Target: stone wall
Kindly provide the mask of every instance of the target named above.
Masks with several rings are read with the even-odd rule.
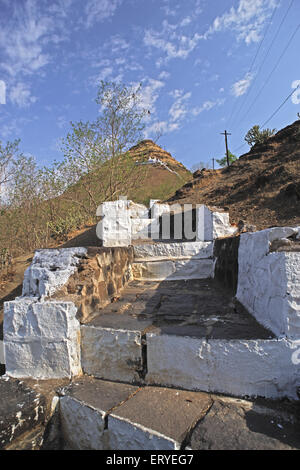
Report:
[[[90,248],[74,248],[50,250],[40,250],[35,254],[32,265],[25,272],[23,287],[23,295],[10,302],[4,302],[4,340],[6,367],[6,375],[17,378],[30,377],[42,379],[72,377],[81,373],[80,344],[80,320],[84,322],[88,316],[102,306],[112,301],[131,277],[131,265],[133,257],[133,248],[104,248],[92,247]]]
[[[289,237],[297,236],[298,230],[294,228],[272,228],[258,232],[241,234],[238,259],[238,277],[237,298],[258,321],[279,337],[284,336],[295,339],[300,338],[300,246],[298,251],[271,251],[273,246],[279,246],[287,243]]]
[[[118,296],[121,290],[131,278],[131,264],[133,260],[133,247],[115,247],[111,248],[103,247],[89,247],[85,256],[80,262],[78,269],[69,279],[67,283],[58,291],[52,297],[52,299],[67,299],[75,304],[77,308],[77,317],[82,323],[92,314],[100,308],[113,301],[114,297]]]

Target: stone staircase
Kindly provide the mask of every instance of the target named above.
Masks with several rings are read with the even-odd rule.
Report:
[[[132,265],[135,279],[129,283],[117,300],[103,308],[88,322],[81,326],[81,359],[84,373],[103,379],[145,385],[157,385],[241,396],[261,396],[271,398],[289,397],[295,398],[295,385],[297,381],[297,367],[291,367],[292,346],[287,338],[276,338],[272,332],[258,323],[234,297],[212,278],[214,264],[212,243],[196,242],[192,243],[163,243],[143,244],[134,246],[135,259]]]
[[[132,247],[117,249],[104,248],[102,254],[79,248],[61,253],[41,253],[25,277],[24,287],[25,297],[9,303],[6,309],[6,349],[13,358],[9,373],[12,377],[21,377],[25,369],[18,371],[21,353],[15,353],[13,348],[25,346],[30,373],[55,370],[56,375],[63,365],[71,381],[69,385],[56,389],[55,406],[60,418],[57,432],[63,449],[156,450],[238,449],[300,449],[298,409],[299,373],[297,307],[298,275],[292,268],[299,262],[298,244],[290,257],[284,253],[269,253],[269,240],[294,235],[295,229],[272,229],[253,235],[262,243],[256,245],[250,234],[243,237],[242,252],[234,239],[189,242],[135,241]],[[253,258],[259,267],[259,274],[267,266],[281,265],[277,275],[285,279],[284,270],[287,265],[287,287],[276,290],[285,293],[280,302],[289,302],[288,322],[275,318],[268,312],[266,324],[261,318],[261,311],[251,311],[240,303],[236,295],[237,291],[251,300],[244,285],[251,283],[256,267],[251,265]],[[85,301],[89,303],[89,315],[82,318],[79,332],[76,316]],[[95,301],[95,292],[104,292],[104,278],[109,280],[104,304]],[[62,344],[68,352],[63,357],[64,363],[57,360]],[[47,320],[55,314],[55,336]],[[63,284],[63,297],[50,298]],[[35,349],[47,364],[43,366],[34,355]],[[236,286],[234,278],[238,271],[242,282]],[[281,334],[277,333],[278,324],[287,329]],[[250,239],[252,248],[251,257],[246,245]],[[227,249],[230,244],[230,261],[227,260]],[[91,284],[82,283],[85,276]],[[64,327],[58,328],[59,317]],[[294,281],[293,287],[289,287],[289,279]],[[223,282],[228,273],[229,283]],[[80,286],[78,297],[76,283]],[[239,273],[242,265],[245,272]]]

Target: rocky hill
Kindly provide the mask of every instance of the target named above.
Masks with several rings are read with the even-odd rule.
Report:
[[[175,191],[192,178],[190,171],[185,168],[183,164],[179,162],[159,146],[150,140],[144,140],[132,147],[129,151],[136,163],[144,166],[147,175],[143,184],[134,191],[134,194],[130,194],[129,197],[137,202],[141,202],[148,203],[149,199],[164,199],[171,196]]]
[[[167,201],[172,202],[203,204],[220,207],[229,210],[231,222],[237,223],[241,220],[256,226],[257,230],[273,226],[300,225],[300,119],[268,139],[265,144],[256,145],[247,153],[243,155],[229,167],[218,170],[204,170],[195,172],[193,180],[184,185]]]

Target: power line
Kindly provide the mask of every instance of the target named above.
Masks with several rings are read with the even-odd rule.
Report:
[[[279,111],[290,98],[299,88],[300,90],[300,83],[284,100],[266,121],[260,126],[258,127],[263,128],[266,124],[270,123],[269,122]],[[243,143],[243,144],[234,150],[235,153],[237,151],[246,145],[246,143]]]
[[[275,111],[260,127],[262,127],[263,128],[277,113],[289,99],[300,87],[300,85],[298,85],[288,96]]]
[[[236,114],[234,122],[235,122],[239,113],[241,109],[244,105],[246,101],[246,99],[249,95],[251,90],[252,90],[255,83],[262,69],[263,65],[264,65],[269,54],[278,36],[283,25],[292,6],[295,0],[291,0],[291,1],[287,10],[278,28],[264,57],[255,76],[253,81],[250,86],[243,102],[241,107],[239,109],[237,114]],[[273,13],[273,17],[274,16],[276,9],[275,9]]]
[[[277,6],[275,6],[270,21],[267,26],[264,33],[263,37],[256,51],[256,53],[249,69],[246,75],[246,77],[250,75],[254,66],[254,64],[264,41],[266,37],[273,20],[275,13],[277,9]],[[239,113],[244,104],[250,89],[251,89],[251,85],[250,88],[246,91],[243,102],[242,103],[236,115],[236,117]],[[238,104],[238,101],[236,101],[230,116],[229,119],[228,123],[229,125],[231,120],[237,104]]]
[[[254,99],[251,104],[247,111],[241,119],[240,122],[242,122],[248,114],[249,112],[257,101],[257,100],[268,83],[278,66],[294,38],[300,27],[300,23],[296,28],[289,40],[281,55],[280,56],[271,72],[268,76],[266,80]]]

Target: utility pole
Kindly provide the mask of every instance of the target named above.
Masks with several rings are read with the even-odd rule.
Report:
[[[230,162],[229,164],[229,156],[228,145],[227,136],[232,134],[228,133],[225,129],[225,132],[223,133],[221,133],[221,135],[225,135],[225,139],[226,153],[227,162],[227,166],[229,166]]]
[[[213,171],[214,169],[214,163],[215,159],[213,158],[212,157],[213,167]]]

